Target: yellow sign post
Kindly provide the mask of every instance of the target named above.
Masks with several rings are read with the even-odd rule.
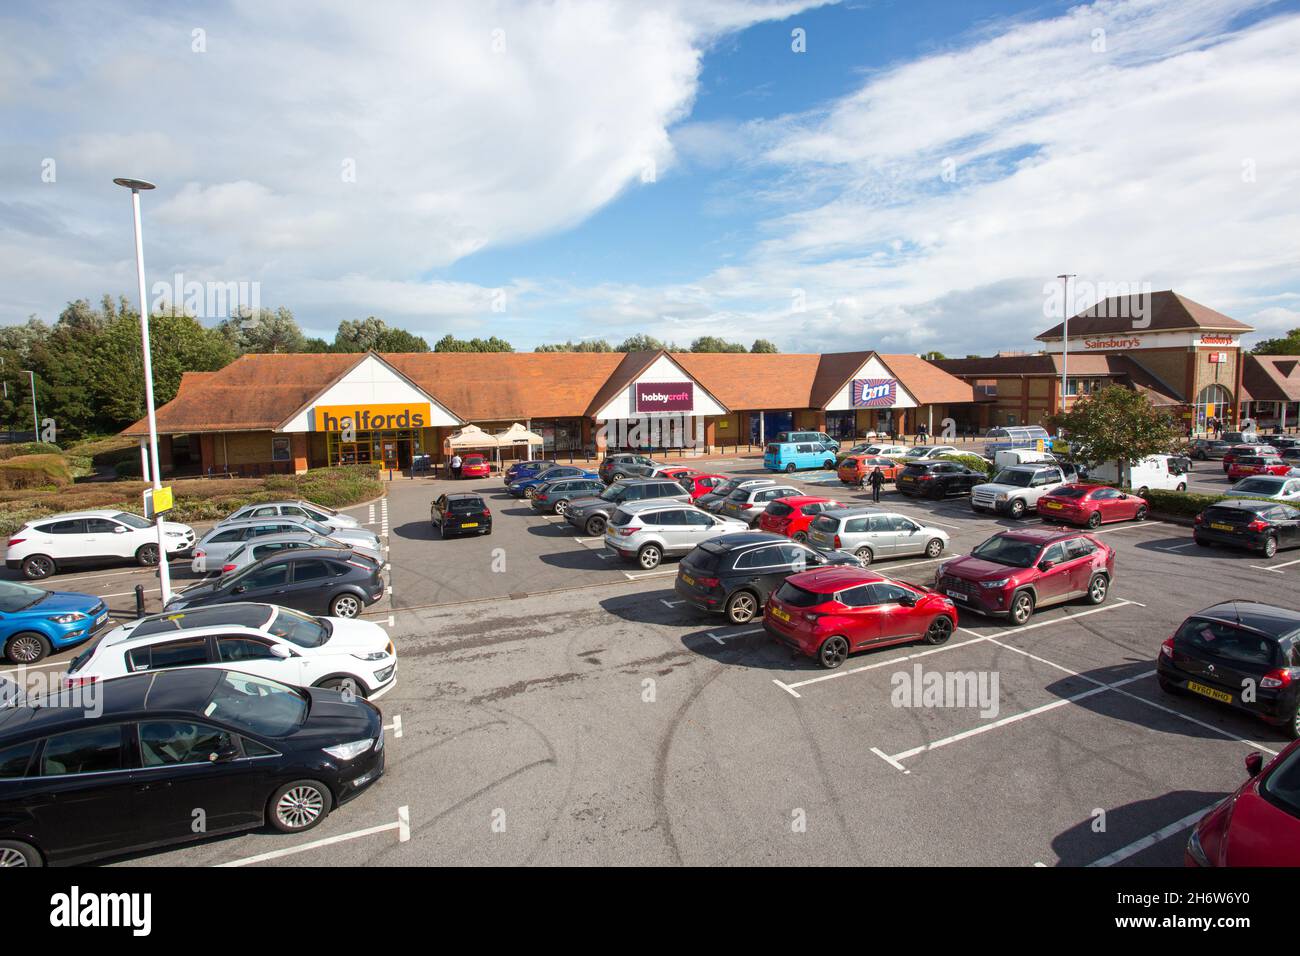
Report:
[[[158,489],[148,489],[143,493],[145,517],[151,519],[158,515],[168,513],[174,506],[172,487],[163,487]]]

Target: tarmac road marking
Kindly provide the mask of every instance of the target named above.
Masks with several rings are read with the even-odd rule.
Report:
[[[1218,805],[1216,802],[1137,840],[1087,865],[1089,867],[1108,867],[1120,862],[1192,826]]]
[[[705,636],[713,640],[720,645],[724,645],[725,640],[735,637],[762,632],[764,627],[755,627],[739,631],[736,631],[720,635],[712,632],[706,634]]]
[[[218,864],[217,867],[240,867],[281,858],[316,849],[341,843],[392,830],[398,830],[398,843],[404,843],[410,840],[409,806],[402,806],[397,809],[398,819],[394,822],[313,841],[299,846],[270,851],[250,857]]]
[[[400,715],[394,715],[393,723],[384,725],[385,730],[392,730],[394,739],[403,737],[403,730],[402,719]]]
[[[1256,569],[1274,572],[1279,574],[1284,573],[1279,569],[1294,565],[1300,564],[1300,559],[1293,560],[1279,564],[1266,566],[1252,565],[1251,567]]]

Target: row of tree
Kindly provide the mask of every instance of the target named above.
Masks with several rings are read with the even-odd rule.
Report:
[[[604,339],[583,340],[576,343],[569,341],[563,343],[537,346],[534,352],[619,352],[654,351],[662,349],[672,352],[717,353],[775,353],[779,351],[771,341],[757,338],[749,349],[740,343],[731,342],[716,336],[701,336],[692,341],[688,347],[683,347],[675,343],[662,341],[652,336],[639,334],[627,338],[615,347]]]

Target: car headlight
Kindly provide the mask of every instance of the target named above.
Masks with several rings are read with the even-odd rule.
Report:
[[[331,747],[323,748],[324,752],[338,760],[347,761],[355,758],[370,749],[374,742],[374,738],[367,738],[341,744]]]
[[[80,612],[70,612],[65,614],[53,615],[48,619],[54,622],[61,624],[70,624],[85,619],[86,615]]]
[[[366,661],[376,661],[381,660],[388,656],[386,651],[377,651],[364,654],[351,654],[356,659]]]
[[[1006,586],[1010,582],[1010,578],[1005,578],[992,581],[981,581],[979,586],[986,588],[1001,588]]]
[[[998,501],[1006,501],[1009,497],[1008,493],[999,493],[994,497]]]
[[[1204,867],[1210,867],[1213,865],[1204,851],[1199,838],[1198,828],[1194,827],[1187,845],[1187,852],[1198,865]]]
[[[936,577],[942,577],[945,573],[947,562],[941,562],[936,571]]]

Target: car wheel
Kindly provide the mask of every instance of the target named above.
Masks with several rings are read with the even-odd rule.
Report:
[[[1087,597],[1088,603],[1092,605],[1099,605],[1105,602],[1108,593],[1109,581],[1106,575],[1098,573],[1091,578],[1088,588]]]
[[[330,603],[330,612],[331,616],[342,618],[354,618],[358,616],[362,608],[361,600],[351,593],[337,595]]]
[[[145,567],[153,566],[159,564],[159,553],[157,544],[144,544],[138,549],[135,556],[138,565]]]
[[[1205,539],[1203,539],[1199,536],[1194,535],[1194,541],[1198,546],[1205,547],[1213,547],[1215,543]]]
[[[566,515],[568,503],[567,500],[561,499],[554,504],[554,513],[559,516]]]
[[[929,558],[937,558],[942,552],[944,547],[942,539],[934,538],[927,543],[924,554]]]
[[[1139,488],[1136,493],[1138,497],[1142,497],[1144,498],[1149,494],[1149,489],[1144,486]]]
[[[1009,610],[1009,621],[1014,626],[1019,626],[1025,624],[1033,614],[1034,604],[1032,595],[1027,591],[1020,591],[1013,596]]]
[[[34,847],[20,841],[0,840],[0,868],[15,867],[43,867],[43,860]]]
[[[725,607],[725,612],[729,621],[734,624],[745,624],[752,620],[758,612],[758,600],[754,594],[748,591],[738,591],[729,598]]]
[[[848,656],[849,650],[849,644],[843,636],[834,635],[826,639],[819,650],[817,657],[821,666],[826,669],[834,669],[840,666]]]
[[[1276,536],[1271,534],[1267,536],[1263,545],[1262,553],[1267,558],[1271,558],[1276,555],[1278,548],[1278,544]]]
[[[22,561],[21,568],[24,577],[30,580],[38,580],[46,578],[55,573],[56,565],[51,557],[41,554],[36,554],[28,557]]]
[[[1284,728],[1291,739],[1300,739],[1300,706],[1299,704]]]
[[[1138,507],[1135,513],[1134,518],[1135,521],[1143,521],[1147,518],[1148,512],[1148,508],[1144,505]]]
[[[1013,501],[1010,507],[1009,512],[1010,517],[1017,520],[1023,518],[1026,510],[1025,504],[1023,500],[1018,499]]]
[[[1183,696],[1185,693],[1183,689],[1163,675],[1157,674],[1158,685],[1162,691],[1168,694],[1176,696]]]
[[[536,491],[534,487],[527,487],[524,493],[526,498],[531,499],[535,496]]]
[[[333,690],[356,697],[364,698],[368,696],[366,689],[356,678],[350,677],[333,678],[316,685],[322,688]]]
[[[826,470],[834,470],[835,464],[833,461],[828,459],[828,460],[824,462],[823,467]]]
[[[611,482],[618,481],[624,479],[625,475],[620,472],[616,472],[612,475]]]
[[[793,540],[800,543],[807,543],[807,534],[802,531],[793,533],[792,538]]]
[[[1094,511],[1089,516],[1087,523],[1087,528],[1094,529],[1100,526],[1102,522],[1100,513]],[[1045,517],[1044,520],[1048,520]]]
[[[933,645],[943,644],[951,637],[953,630],[952,620],[943,615],[938,615],[931,623],[926,633],[925,638],[926,643]]]
[[[787,474],[793,473],[796,469],[795,464],[792,462],[787,464],[785,470]]]
[[[1186,483],[1179,483],[1175,489],[1180,492],[1184,492],[1188,489]]]
[[[332,796],[327,786],[317,781],[304,779],[291,782],[279,788],[269,800],[267,817],[273,827],[280,832],[289,833],[303,832],[316,826],[330,811],[332,804]]]
[[[873,559],[872,551],[867,547],[862,547],[855,551],[855,555],[861,562],[865,566],[870,565]]]
[[[9,638],[5,646],[3,656],[13,663],[20,665],[30,665],[39,662],[49,654],[51,649],[49,642],[43,635],[35,632],[28,631],[18,633]]]
[[[638,561],[641,568],[647,570],[652,570],[660,565],[662,558],[662,551],[657,545],[651,544],[646,544],[638,551]]]
[[[598,537],[603,535],[606,525],[606,517],[598,515],[589,518],[585,525],[585,529],[588,536],[594,537]]]

